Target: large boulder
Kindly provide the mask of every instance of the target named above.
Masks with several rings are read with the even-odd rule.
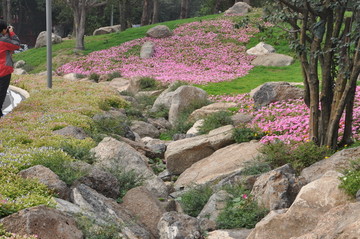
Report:
[[[47,35],[46,31],[42,31],[44,32],[40,32],[36,40],[35,48],[39,48],[45,46],[46,46],[46,41]],[[62,42],[62,38],[60,36],[53,33],[52,34],[52,44],[57,44]]]
[[[157,225],[159,221],[162,216],[166,211],[165,210],[158,199],[149,191],[144,187],[137,187],[128,191],[124,197],[122,205],[134,215],[138,220],[140,222],[146,227],[148,231],[150,231],[155,238],[159,238],[159,234],[158,232]]]
[[[232,195],[228,193],[224,190],[220,190],[211,196],[206,204],[201,211],[198,216],[198,218],[206,218],[214,222],[216,222],[216,220],[219,214],[225,209],[227,202],[231,197],[232,199]]]
[[[243,15],[251,11],[251,6],[248,4],[244,2],[236,2],[232,7],[225,11],[225,15]]]
[[[169,121],[173,126],[177,122],[181,114],[185,110],[192,104],[201,102],[205,102],[207,99],[207,93],[203,90],[199,88],[191,86],[185,85],[176,89],[172,98],[171,105],[169,111]]]
[[[175,141],[169,144],[165,153],[165,159],[167,163],[167,168],[169,172],[175,174],[179,174],[183,172],[193,164],[200,160],[205,158],[212,154],[217,150],[230,144],[234,142],[232,136],[233,126],[225,126],[211,131],[210,130],[209,134],[194,137]]]
[[[260,154],[258,150],[261,146],[260,142],[250,141],[252,142],[237,144],[233,144],[218,150],[211,155],[195,163],[190,167],[183,172],[175,183],[175,188],[180,188],[189,186],[192,184],[205,184],[209,182],[217,181],[236,172],[241,171],[245,167],[245,163],[252,160]],[[186,156],[183,158],[187,158]]]
[[[121,25],[115,25],[113,26],[108,26],[99,28],[94,30],[93,35],[100,35],[112,33],[121,31]]]
[[[160,136],[160,132],[156,127],[149,123],[142,121],[133,121],[131,126],[130,127],[131,130],[136,133],[140,135],[139,136],[143,138],[144,137],[158,138]]]
[[[26,64],[27,63],[23,60],[19,60],[15,62],[14,65],[15,70],[17,68],[21,68],[25,66]]]
[[[167,188],[163,181],[155,175],[147,163],[148,159],[143,155],[138,152],[133,148],[127,144],[114,139],[109,137],[106,137],[91,151],[95,153],[96,160],[95,165],[100,167],[111,171],[118,170],[122,170],[127,172],[132,171],[137,175],[144,179],[144,186],[153,193],[157,196],[162,197],[167,197]]]
[[[268,82],[258,87],[258,90],[253,93],[253,97],[255,105],[255,107],[262,107],[274,102],[279,101],[293,99],[298,99],[304,96],[304,90],[295,86],[292,85],[287,82]]]
[[[21,171],[20,170],[19,175],[22,177],[27,179],[31,178],[32,179],[38,179],[41,183],[45,184],[48,188],[54,191],[60,198],[68,200],[70,191],[65,182],[62,181],[54,172],[47,168],[41,165],[37,165]]]
[[[140,58],[147,59],[147,58],[151,58],[154,54],[155,43],[148,41],[144,43],[141,48],[140,54]]]
[[[307,182],[311,182],[319,178],[327,172],[332,170],[339,171],[344,170],[350,168],[351,164],[351,161],[355,160],[359,158],[360,158],[360,147],[356,147],[356,148],[345,149],[338,152],[334,154],[330,157],[326,159],[324,159],[302,170],[301,175],[305,178]]]
[[[42,239],[83,239],[83,234],[77,227],[75,220],[71,217],[55,209],[44,206],[38,206],[31,208],[25,209],[4,218],[0,220],[0,224],[2,224],[7,231],[21,235],[36,235]]]
[[[299,237],[293,237],[290,239],[318,239],[322,238],[327,239],[352,239],[359,238],[360,234],[360,217],[359,219],[360,211],[360,201],[355,203],[350,203],[345,205],[341,205],[330,210],[320,219],[316,226],[314,230]]]
[[[345,204],[348,202],[348,197],[344,191],[339,188],[341,182],[339,178],[340,174],[334,171],[329,171],[320,178],[302,187],[294,202],[288,210],[284,209],[276,211],[272,211],[263,219],[258,223],[247,239],[288,239],[292,237],[298,237],[313,230],[319,221],[331,209],[337,206]]]
[[[147,36],[153,38],[165,38],[169,37],[173,35],[172,31],[170,30],[168,26],[164,25],[158,25],[148,30],[146,33]]]
[[[251,230],[252,229],[233,229],[231,230],[216,230],[208,233],[207,239],[246,239],[249,234],[250,234]]]
[[[111,198],[116,199],[119,197],[120,193],[120,187],[117,178],[110,173],[99,168],[95,167],[93,167],[88,174],[82,177],[75,182],[77,184],[82,184],[86,185],[107,197]]]
[[[199,119],[201,120],[197,120],[193,125],[186,133],[188,135],[198,135],[200,134],[199,129],[200,131],[201,125],[202,127],[204,123],[204,119]]]
[[[288,163],[283,166],[266,173],[265,173],[258,177],[255,183],[251,192],[258,204],[268,209],[273,210],[281,209],[290,207],[302,186],[306,184],[305,179],[296,177],[295,172]]]
[[[294,59],[293,57],[282,54],[274,53],[270,53],[268,54],[262,55],[258,55],[251,63],[252,65],[257,66],[277,66],[275,67],[287,66],[291,65],[294,61]]]
[[[86,139],[84,138],[89,137],[83,129],[79,127],[72,126],[68,126],[61,129],[53,131],[53,133],[60,135],[73,137],[77,139]]]
[[[130,79],[126,78],[115,78],[108,83],[110,87],[111,87],[120,92],[126,91],[132,93],[132,94],[136,94],[140,89],[140,78],[136,78],[131,78]]]
[[[148,231],[144,229],[143,225],[139,225],[136,221],[134,217],[123,207],[114,200],[106,197],[98,193],[94,190],[87,186],[82,184],[80,184],[73,188],[71,197],[74,204],[87,213],[91,213],[97,216],[97,220],[107,221],[122,228],[122,232],[127,238],[132,239],[150,239],[154,238]]]
[[[160,236],[159,239],[177,239],[184,238],[201,239],[201,229],[199,221],[195,218],[182,213],[172,212],[168,212],[163,214],[158,224],[158,228]]]
[[[204,106],[199,109],[198,109],[191,113],[190,117],[189,115],[189,120],[197,120],[205,118],[209,115],[220,111],[226,111],[230,108],[235,107],[237,107],[238,104],[231,102],[219,102]]]
[[[272,46],[263,42],[261,42],[256,45],[256,46],[249,49],[245,52],[249,55],[257,55],[255,56],[263,55],[275,52],[275,48]]]

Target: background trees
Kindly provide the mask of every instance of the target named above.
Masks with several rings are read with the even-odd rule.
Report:
[[[305,91],[305,101],[310,110],[310,138],[319,145],[325,145],[336,148],[339,134],[339,121],[345,112],[345,130],[341,140],[341,144],[346,144],[351,142],[353,106],[357,78],[360,72],[360,1],[338,0],[307,0],[303,1],[289,0],[276,0],[269,3],[272,7],[271,16],[276,16],[277,20],[284,21],[290,25],[288,31],[292,34],[293,46],[297,51],[301,62],[304,79]]]

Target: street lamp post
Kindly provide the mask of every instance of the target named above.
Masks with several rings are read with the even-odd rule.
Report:
[[[47,37],[47,41],[46,39],[47,47],[47,84],[48,88],[52,88],[52,13],[51,0],[46,0],[46,19]]]

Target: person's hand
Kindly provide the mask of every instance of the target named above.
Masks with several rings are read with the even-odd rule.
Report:
[[[12,26],[8,26],[8,31],[9,33],[14,31],[14,28]]]

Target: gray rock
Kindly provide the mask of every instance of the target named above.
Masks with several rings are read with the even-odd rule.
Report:
[[[207,99],[207,93],[203,90],[199,88],[185,85],[178,88],[174,93],[169,111],[169,122],[173,125],[175,125],[179,118],[179,117],[183,111],[187,109],[190,105],[194,103],[205,102]]]
[[[121,25],[116,25],[112,26],[108,26],[99,28],[95,30],[94,29],[93,35],[100,35],[112,33],[121,31]]]
[[[252,230],[250,229],[233,229],[231,230],[219,230],[213,231],[208,233],[208,235],[207,239],[246,239],[249,234],[250,234]]]
[[[4,227],[7,231],[21,235],[36,235],[42,239],[83,239],[83,234],[77,227],[75,220],[69,216],[66,215],[58,210],[44,206],[38,206],[36,207],[28,208],[20,211],[4,218],[0,220],[0,222]]]
[[[177,189],[191,186],[192,184],[201,185],[219,181],[220,180],[227,177],[232,174],[240,171],[246,166],[246,162],[252,161],[261,154],[257,151],[261,147],[261,143],[254,141],[238,144],[232,144],[225,147],[219,148],[213,153],[195,162],[182,173],[173,186]],[[194,159],[194,156],[200,155],[206,153],[204,149],[198,145],[194,145],[193,154],[187,155],[192,152],[189,148],[188,151],[179,151],[179,157],[176,162],[167,160],[168,168],[177,166],[177,170],[181,169],[186,165],[186,160]],[[215,147],[208,144],[205,149],[215,149]],[[187,143],[183,143],[182,146],[186,147]],[[181,145],[181,141],[176,141],[180,143]],[[170,144],[168,148],[170,148]],[[168,170],[172,172],[174,171]]]
[[[15,68],[13,72],[14,75],[23,75],[27,74],[26,70],[25,70],[21,68]]]
[[[348,203],[348,197],[344,191],[338,187],[341,182],[339,178],[342,175],[334,171],[329,171],[320,178],[304,186],[300,191],[295,200],[289,209],[283,209],[280,213],[276,210],[272,211],[258,223],[247,239],[288,239],[292,237],[297,237],[305,234],[313,230],[317,224],[324,216],[326,212],[335,207]],[[330,237],[334,239],[338,237]]]
[[[164,118],[156,118],[154,119],[150,118],[149,117],[148,122],[155,126],[159,131],[164,130],[171,129],[172,126],[171,125],[169,121]]]
[[[231,118],[233,122],[234,125],[236,126],[244,124],[251,122],[254,117],[254,116],[248,114],[242,113],[238,113],[236,114],[231,116]]]
[[[128,191],[124,197],[122,205],[134,215],[137,219],[140,222],[144,225],[149,232],[151,232],[154,238],[159,238],[159,234],[158,232],[157,225],[161,217],[166,211],[162,206],[159,200],[149,191],[144,187],[137,187]]]
[[[146,33],[146,34],[148,37],[157,38],[165,38],[169,37],[173,35],[172,31],[170,30],[168,26],[163,25],[159,25],[149,29]]]
[[[358,190],[356,194],[356,200],[359,201],[360,201],[360,190]]]
[[[253,98],[255,103],[255,107],[259,108],[267,105],[274,102],[292,99],[298,99],[304,96],[304,90],[297,87],[293,86],[286,82],[268,82],[259,87],[259,89],[254,93]]]
[[[260,205],[271,210],[276,210],[290,207],[294,200],[300,190],[306,183],[304,178],[297,178],[294,171],[289,164],[283,166],[263,174],[258,177],[252,189],[251,194],[258,203]]]
[[[31,178],[32,179],[38,179],[41,183],[45,184],[48,188],[52,190],[61,198],[67,200],[69,199],[69,195],[70,191],[65,182],[62,181],[54,172],[47,168],[41,165],[37,165],[24,170],[23,170],[19,172],[19,176],[20,176],[27,179]]]
[[[67,126],[67,127],[57,130],[53,131],[53,133],[60,135],[73,137],[77,139],[86,139],[84,138],[89,137],[83,129],[78,127],[72,126]]]
[[[210,134],[198,136],[191,138],[180,140],[173,142],[168,145],[167,150],[165,154],[165,159],[167,163],[167,168],[170,173],[179,174],[183,172],[193,164],[207,157],[213,153],[217,150],[230,144],[234,142],[232,136],[233,126],[228,125],[211,131],[208,133]]]
[[[157,196],[162,197],[167,197],[167,188],[163,181],[155,175],[148,165],[147,163],[148,159],[126,143],[118,141],[112,138],[106,137],[98,144],[99,145],[90,151],[95,153],[96,160],[95,165],[105,169],[109,169],[111,173],[113,170],[117,171],[121,170],[126,171],[132,171],[140,177],[144,178],[144,182],[143,185],[149,190]]]
[[[236,2],[232,7],[225,11],[225,15],[243,15],[251,11],[251,6],[244,2]]]
[[[151,58],[154,54],[155,43],[148,41],[144,43],[141,48],[140,54],[140,58],[147,59],[147,58]]]
[[[189,120],[196,120],[203,119],[212,114],[221,111],[228,111],[229,108],[236,107],[238,104],[231,102],[216,102],[218,103],[213,103],[202,107],[199,109],[198,109],[191,113],[190,117],[189,115]]]
[[[130,127],[130,128],[132,131],[138,133],[141,138],[146,137],[158,138],[160,136],[160,132],[159,131],[156,127],[149,123],[147,123],[143,121],[133,121],[131,126]]]
[[[38,36],[36,41],[35,48],[38,48],[46,46],[46,40],[47,36],[46,31],[42,31],[44,32],[40,32]],[[59,36],[53,33],[52,34],[52,44],[56,44],[62,42],[62,38]]]
[[[215,223],[218,216],[225,208],[228,200],[233,196],[224,190],[221,190],[212,195],[198,216],[198,218],[206,218],[214,222]]]
[[[178,239],[182,238],[187,239],[191,239],[189,238],[196,239],[201,238],[201,230],[199,222],[196,218],[183,214],[175,212],[168,212],[163,214],[158,224],[158,228],[160,237],[160,239]]]
[[[324,159],[302,170],[301,174],[299,174],[305,178],[307,182],[311,182],[319,178],[324,175],[327,171],[331,171],[333,170],[338,171],[342,170],[349,169],[351,165],[351,161],[355,160],[359,158],[360,158],[360,147],[355,147],[357,148],[351,148],[342,150],[334,154],[330,157],[326,159]]]
[[[172,140],[175,141],[181,140],[184,139],[192,138],[196,136],[197,135],[191,134],[184,134],[178,133],[180,134],[174,134]]]
[[[258,56],[259,55],[263,55],[275,52],[275,48],[272,46],[263,42],[260,42],[254,47],[247,50],[246,53],[250,55],[254,55]]]
[[[88,173],[88,174],[82,177],[75,182],[75,184],[82,184],[86,185],[107,197],[111,198],[116,199],[119,197],[120,193],[120,188],[119,183],[116,177],[111,174],[110,173],[95,167]]]
[[[186,133],[188,135],[199,135],[200,133],[199,131],[204,122],[204,119],[199,119],[201,120],[197,120],[194,124]]]
[[[110,221],[116,225],[120,226],[121,224],[123,234],[130,239],[148,239],[153,238],[149,232],[144,229],[142,225],[139,225],[133,217],[119,204],[114,200],[106,197],[98,193],[92,189],[85,185],[81,184],[72,189],[72,202],[83,210],[88,211],[96,215],[100,219],[106,221]]]
[[[288,66],[294,63],[294,58],[286,55],[275,53],[270,53],[268,54],[262,55],[258,55],[251,63],[252,65],[257,66],[275,66],[279,67],[284,66]]]
[[[16,61],[14,64],[14,68],[23,68],[21,67],[25,66],[25,64],[26,64],[24,60],[18,60],[20,61]]]

